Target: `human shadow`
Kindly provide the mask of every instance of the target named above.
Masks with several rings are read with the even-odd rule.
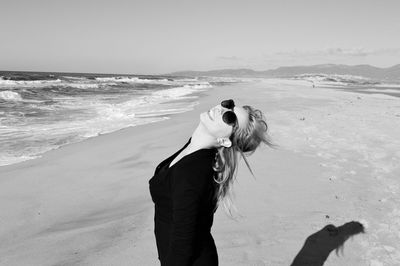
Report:
[[[349,238],[360,233],[364,233],[364,226],[360,222],[352,221],[337,227],[331,224],[327,225],[323,228],[315,233],[309,236],[306,240],[302,248],[296,256],[292,262],[291,266],[322,266],[332,251],[336,249],[336,253],[338,256],[339,250],[343,253],[344,242]]]

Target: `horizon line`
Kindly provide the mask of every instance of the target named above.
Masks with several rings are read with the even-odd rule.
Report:
[[[400,63],[393,65],[389,67],[380,67],[369,64],[359,64],[353,65],[343,64],[321,63],[323,64],[301,65],[285,65],[269,69],[261,70],[255,70],[251,68],[223,68],[219,69],[201,70],[180,70],[167,73],[149,74],[116,73],[94,72],[83,72],[61,71],[52,71],[30,70],[0,70],[0,72],[12,72],[45,73],[70,74],[78,74],[101,75],[127,75],[148,76],[152,76],[156,75],[161,76],[165,76],[181,72],[208,72],[212,71],[231,70],[251,70],[257,72],[261,72],[265,71],[274,70],[285,67],[308,67],[325,65],[340,66],[348,66],[352,67],[361,66],[369,66],[380,69],[386,69],[394,67],[400,65]]]

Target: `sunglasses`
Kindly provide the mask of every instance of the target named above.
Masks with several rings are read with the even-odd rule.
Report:
[[[227,109],[233,110],[231,111],[225,111],[222,117],[223,120],[226,124],[234,126],[237,122],[237,117],[235,113],[233,111],[234,107],[235,107],[234,101],[232,99],[228,100],[225,100],[221,102],[221,106]]]

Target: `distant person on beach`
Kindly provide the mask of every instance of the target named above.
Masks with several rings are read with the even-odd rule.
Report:
[[[225,100],[208,111],[200,114],[200,122],[187,143],[178,151],[158,165],[153,176],[149,181],[149,186],[152,199],[155,204],[154,230],[159,259],[162,266],[200,265],[209,266],[218,265],[218,256],[216,246],[211,233],[211,229],[215,212],[220,202],[224,205],[226,211],[232,214],[231,209],[234,205],[229,197],[237,168],[240,153],[251,171],[245,156],[251,155],[262,142],[272,147],[267,135],[267,124],[261,111],[249,106],[235,107],[234,100]]]

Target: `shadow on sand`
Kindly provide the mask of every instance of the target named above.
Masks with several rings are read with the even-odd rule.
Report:
[[[328,225],[323,228],[315,233],[309,236],[306,240],[302,248],[296,256],[291,266],[322,266],[328,257],[332,250],[336,250],[336,254],[338,255],[339,250],[343,252],[344,242],[349,238],[360,233],[364,233],[364,227],[361,223],[354,221],[346,223],[341,226],[337,227],[331,224]]]

